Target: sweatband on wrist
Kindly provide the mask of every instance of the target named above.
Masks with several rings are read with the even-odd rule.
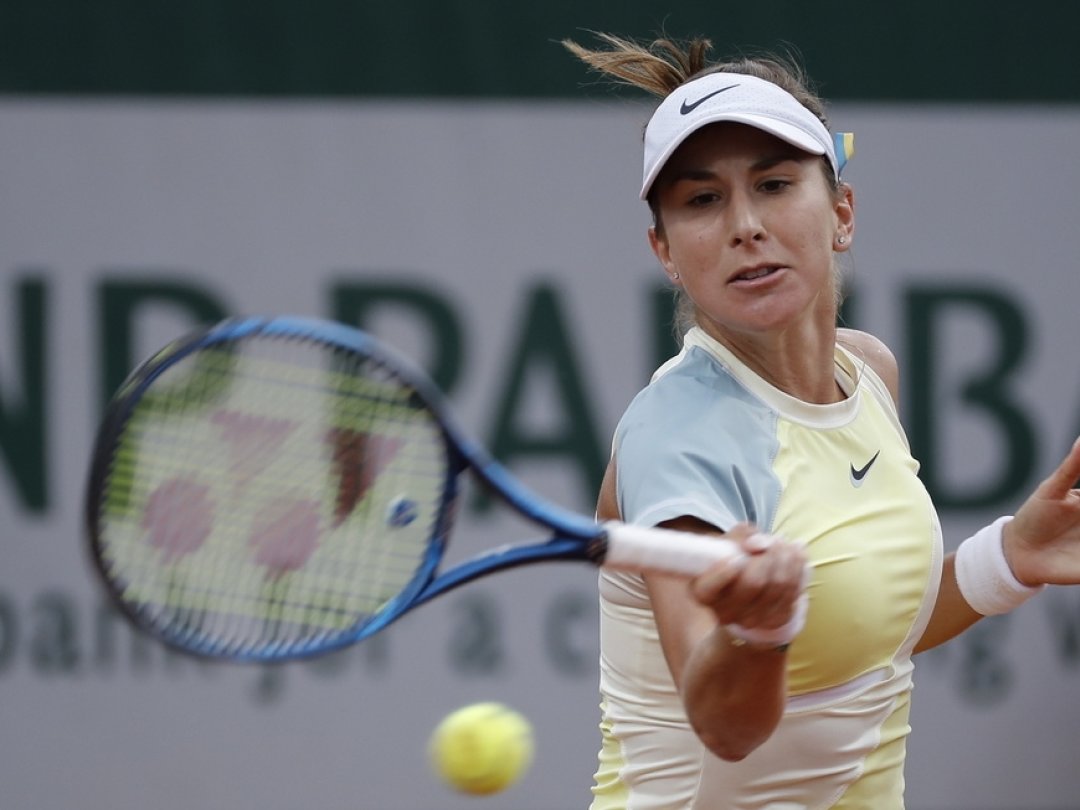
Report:
[[[725,630],[733,639],[756,647],[765,648],[783,649],[790,645],[803,628],[805,624],[808,608],[808,597],[804,590],[797,599],[791,619],[781,627],[775,628],[746,628],[738,624],[725,624]]]
[[[1003,527],[1013,516],[1004,516],[983,528],[961,543],[955,552],[954,563],[956,580],[960,591],[967,603],[979,614],[986,616],[1008,613],[1041,591],[1044,586],[1027,586],[1020,582],[1012,571],[1005,556],[1003,545]]]

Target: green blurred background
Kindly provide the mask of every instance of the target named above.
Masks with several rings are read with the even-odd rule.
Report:
[[[0,4],[0,92],[10,94],[139,94],[301,96],[556,97],[579,95],[590,81],[556,43],[564,37],[586,37],[591,29],[642,37],[708,35],[719,52],[795,47],[826,97],[835,100],[943,100],[1070,102],[1080,100],[1080,53],[1073,39],[1080,28],[1080,4],[1066,1],[986,2],[931,0],[897,3],[828,3],[776,0],[734,4],[647,2],[643,0],[555,0],[543,3],[518,3],[495,0],[402,0],[391,2],[356,0],[97,0],[8,0]]]

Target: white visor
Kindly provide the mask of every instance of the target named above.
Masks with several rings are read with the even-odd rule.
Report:
[[[692,134],[706,125],[719,122],[738,122],[762,130],[810,154],[826,156],[837,178],[852,149],[853,139],[849,133],[838,133],[835,139],[820,120],[790,94],[771,82],[747,75],[732,73],[711,73],[684,84],[666,97],[653,114],[645,130],[643,181],[640,196],[644,201],[661,170],[679,146]],[[836,144],[840,144],[839,157]]]

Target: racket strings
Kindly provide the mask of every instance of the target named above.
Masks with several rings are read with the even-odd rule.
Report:
[[[221,650],[300,649],[349,633],[375,619],[398,594],[409,587],[429,561],[429,545],[441,516],[447,483],[447,452],[439,426],[411,389],[378,363],[315,342],[262,337],[189,356],[167,369],[136,404],[118,440],[103,497],[102,555],[126,602],[151,621],[177,635]]]

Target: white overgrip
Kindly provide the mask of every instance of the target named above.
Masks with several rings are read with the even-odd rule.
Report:
[[[742,561],[746,556],[735,542],[720,537],[666,529],[640,527],[612,520],[603,524],[607,534],[607,552],[601,564],[607,568],[631,571],[638,573],[650,571],[690,576],[696,576],[718,562]]]

